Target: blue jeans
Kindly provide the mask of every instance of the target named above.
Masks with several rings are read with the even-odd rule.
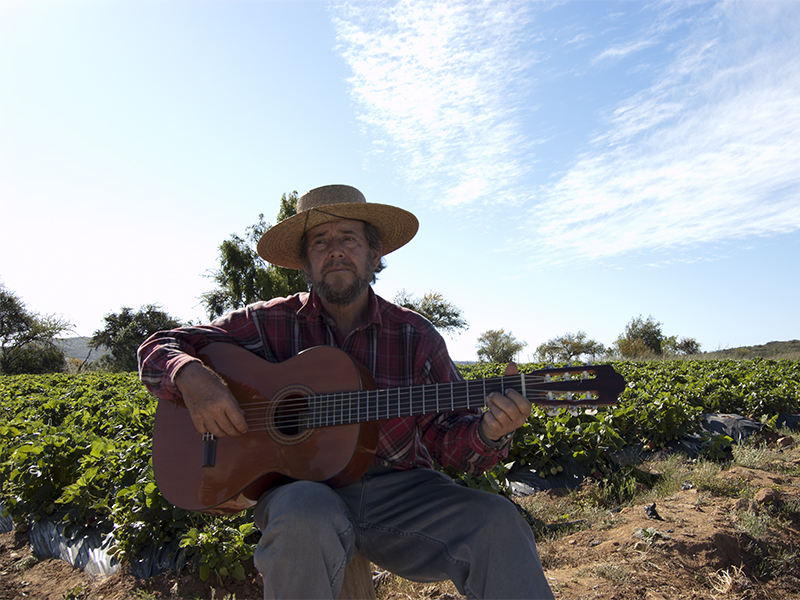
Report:
[[[405,471],[374,468],[355,484],[336,490],[316,482],[299,481],[271,489],[259,501],[254,510],[256,523],[263,533],[253,558],[264,579],[264,599],[337,598],[341,589],[345,565],[357,553],[384,569],[404,578],[420,582],[451,580],[462,594],[469,598],[503,598],[552,599],[553,595],[544,575],[531,530],[512,503],[500,496],[459,486],[444,474],[428,469]]]

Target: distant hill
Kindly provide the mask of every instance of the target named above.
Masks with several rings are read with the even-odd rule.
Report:
[[[85,337],[75,337],[56,340],[57,344],[62,350],[68,358],[74,358],[82,361],[86,360],[88,355],[88,362],[96,362],[104,355],[110,353],[106,347],[102,347],[95,349],[90,348],[88,344],[91,338]]]
[[[774,359],[800,359],[800,340],[792,340],[788,341],[771,341],[762,345],[746,346],[704,353],[706,355],[716,358],[728,358],[743,359],[760,357]]]

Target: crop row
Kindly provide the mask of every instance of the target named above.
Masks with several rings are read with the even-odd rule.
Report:
[[[250,514],[242,513],[233,517],[216,517],[190,512],[168,505],[154,483],[150,447],[156,403],[133,374],[87,374],[81,375],[0,376],[0,503],[18,525],[45,518],[58,519],[68,531],[76,528],[113,536],[115,556],[123,565],[151,545],[165,545],[176,541],[203,576],[244,577],[242,563],[251,556],[255,531]],[[800,362],[757,359],[752,361],[614,362],[628,384],[617,405],[592,413],[548,415],[536,407],[528,423],[517,431],[507,460],[482,478],[468,479],[456,473],[466,484],[502,492],[507,490],[506,473],[513,465],[522,465],[543,477],[556,470],[561,458],[571,457],[600,472],[608,472],[607,451],[634,444],[655,449],[696,430],[703,412],[739,413],[769,424],[780,413],[797,413],[800,406]],[[471,379],[502,374],[502,365],[462,365],[464,376]],[[731,441],[710,435],[705,441],[710,452],[716,452]],[[530,371],[541,365],[521,365],[521,370]]]

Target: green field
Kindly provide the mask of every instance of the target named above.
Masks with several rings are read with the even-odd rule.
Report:
[[[113,534],[115,554],[122,564],[149,546],[174,544],[183,548],[190,563],[199,567],[203,576],[241,577],[243,561],[251,558],[254,528],[249,513],[223,518],[193,513],[172,507],[162,498],[153,479],[149,448],[156,403],[133,374],[88,374],[78,375],[0,376],[0,501],[17,525],[45,518],[59,519],[67,532],[90,529],[103,535]],[[577,459],[604,484],[613,486],[613,466],[608,453],[629,446],[654,451],[687,434],[698,434],[703,413],[739,413],[773,428],[779,414],[796,414],[800,405],[800,361],[757,359],[749,360],[616,362],[612,365],[625,377],[628,386],[615,406],[573,415],[563,411],[553,417],[537,407],[526,425],[517,431],[508,459],[481,478],[467,478],[454,472],[466,485],[507,492],[506,472],[516,464],[544,477],[558,473],[561,458]],[[709,458],[723,458],[732,441],[720,435],[702,434],[702,449]],[[504,366],[479,364],[460,366],[467,379],[500,375]],[[520,365],[525,372],[540,365]]]

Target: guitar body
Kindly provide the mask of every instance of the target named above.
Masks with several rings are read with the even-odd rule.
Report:
[[[203,466],[204,443],[184,405],[160,400],[157,408],[153,438],[153,464],[156,481],[163,496],[173,505],[189,510],[214,514],[231,514],[251,507],[268,488],[284,480],[306,480],[323,482],[334,487],[345,486],[359,479],[371,464],[378,441],[379,421],[308,429],[284,426],[283,422],[294,421],[306,410],[305,398],[317,394],[376,389],[371,374],[343,351],[332,347],[314,347],[282,363],[271,363],[237,346],[226,344],[211,344],[204,348],[200,356],[204,363],[223,377],[247,416],[249,430],[247,434],[217,438],[213,466]]]

